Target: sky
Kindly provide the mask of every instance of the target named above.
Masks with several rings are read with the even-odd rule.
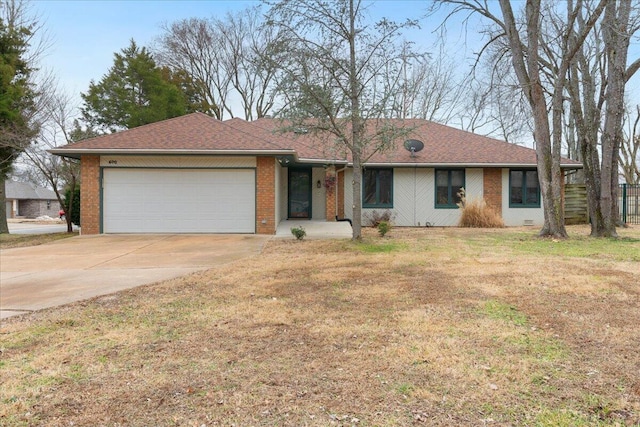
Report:
[[[180,1],[165,0],[97,1],[78,0],[72,1],[34,0],[33,11],[40,19],[48,33],[51,45],[42,61],[41,68],[53,71],[64,88],[70,93],[79,97],[79,93],[87,91],[91,80],[98,82],[113,64],[113,55],[129,45],[131,38],[140,46],[149,46],[160,33],[162,24],[190,17],[223,17],[226,13],[244,9],[261,2],[247,0],[225,1],[220,0]],[[417,18],[425,14],[428,4],[427,0],[377,0],[369,10],[373,19],[385,17],[399,21],[409,18]],[[428,48],[438,37],[432,32],[440,24],[434,19],[407,33],[407,37]],[[466,53],[464,35],[460,30],[453,38],[459,43],[453,51],[458,55]]]
[[[259,1],[239,0],[187,0],[183,1],[159,0],[111,0],[107,1],[99,0],[32,0],[33,11],[46,29],[51,45],[41,63],[41,68],[52,71],[58,78],[61,86],[81,104],[80,93],[87,91],[91,80],[98,81],[106,74],[113,63],[113,55],[129,45],[131,38],[140,46],[149,46],[160,33],[162,24],[190,17],[223,17],[226,13],[241,10],[260,3]],[[467,64],[472,63],[474,51],[478,50],[482,42],[478,31],[481,25],[478,20],[472,21],[465,28],[459,21],[448,24],[446,51],[461,64],[461,70],[468,72]],[[425,0],[376,0],[370,8],[371,18],[375,20],[384,17],[398,21],[410,18],[419,18],[425,15],[429,2]],[[439,38],[438,28],[444,16],[440,14],[421,21],[421,28],[412,30],[405,35],[428,51]],[[640,76],[636,76],[627,86],[627,92],[632,99],[640,100]],[[637,38],[631,41],[630,62],[640,55],[640,44]]]

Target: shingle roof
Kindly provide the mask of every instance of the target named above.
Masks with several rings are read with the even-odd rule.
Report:
[[[262,153],[287,152],[294,154],[302,162],[342,163],[350,161],[344,149],[338,149],[332,144],[327,144],[317,135],[301,133],[281,133],[282,121],[265,118],[250,122],[237,118],[221,121],[201,113],[187,115],[82,141],[51,151],[56,154],[74,156],[92,153],[128,154],[148,152],[168,154],[190,152],[205,154],[210,153],[258,154]],[[535,150],[475,134],[421,119],[395,120],[387,122],[410,132],[395,143],[394,147],[386,152],[376,154],[368,160],[368,164],[455,165],[536,166]],[[418,139],[424,143],[424,149],[412,156],[402,145],[405,139]],[[580,163],[563,158],[562,165],[579,167]]]
[[[29,200],[56,200],[57,198],[54,191],[49,189],[36,186],[31,183],[10,181],[6,181],[5,184],[6,199]]]
[[[229,121],[225,122],[217,120],[202,113],[194,113],[138,127],[77,142],[60,148],[71,153],[77,150],[120,150],[124,153],[135,150],[247,150],[277,150],[281,148],[271,142],[231,126]]]

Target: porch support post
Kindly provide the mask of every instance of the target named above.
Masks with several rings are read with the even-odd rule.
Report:
[[[335,221],[337,213],[337,179],[335,170],[335,166],[330,166],[325,169],[325,177],[324,181],[325,191],[325,215],[326,221]]]

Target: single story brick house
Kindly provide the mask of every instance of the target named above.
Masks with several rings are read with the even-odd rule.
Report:
[[[273,234],[281,221],[291,218],[334,221],[336,217],[349,218],[352,213],[352,166],[347,155],[306,132],[284,133],[278,131],[281,125],[279,120],[264,118],[251,122],[236,118],[222,122],[199,112],[78,142],[50,151],[55,154],[81,159],[81,221],[83,234],[114,233],[246,233]],[[394,224],[398,226],[454,226],[459,218],[456,195],[461,187],[465,188],[468,199],[481,198],[500,212],[507,226],[542,225],[543,217],[534,150],[466,132],[424,120],[395,120],[411,132],[392,149],[375,155],[367,161],[363,177],[363,217],[373,210],[391,210],[395,215]],[[402,142],[407,139],[421,140],[425,148],[417,152],[408,151]],[[565,159],[562,165],[564,170],[580,168],[580,163]]]
[[[57,218],[61,208],[54,191],[49,189],[37,186],[31,183],[11,181],[5,181],[5,188],[6,217],[11,218],[24,217],[22,218],[34,219],[41,216],[48,216],[53,218]]]

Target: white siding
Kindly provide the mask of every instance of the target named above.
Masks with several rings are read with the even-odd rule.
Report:
[[[312,168],[312,175],[311,188],[312,196],[312,219],[318,220],[322,220],[326,219],[326,214],[325,210],[326,206],[326,200],[324,182],[325,173],[323,168]],[[321,181],[321,188],[317,188],[317,182]]]
[[[461,212],[457,209],[435,209],[435,168],[395,168],[393,177],[394,183],[393,192],[393,209],[389,209],[395,214],[394,224],[398,226],[424,226],[427,222],[433,226],[453,226],[457,225]],[[465,172],[465,190],[469,199],[481,198],[483,193],[483,170],[479,168],[467,168]],[[351,219],[352,215],[353,194],[352,189],[352,170],[346,170],[345,175],[345,216]],[[363,224],[366,224],[366,213],[377,209],[363,209]],[[378,210],[387,210],[383,208]]]
[[[344,214],[345,218],[353,219],[353,194],[352,187],[353,173],[353,169],[349,168],[344,171]]]

